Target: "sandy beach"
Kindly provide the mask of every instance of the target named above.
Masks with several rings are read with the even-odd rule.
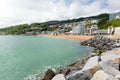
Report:
[[[48,34],[50,35],[46,34],[48,35],[37,35],[40,36],[45,36],[58,38],[64,38],[77,40],[87,40],[94,37],[95,36],[82,35],[52,35]]]

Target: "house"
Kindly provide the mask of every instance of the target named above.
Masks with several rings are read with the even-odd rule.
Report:
[[[91,28],[87,28],[84,30],[84,34],[87,35],[91,35]]]
[[[84,33],[85,28],[85,24],[81,24],[77,25],[77,26],[73,28],[73,34],[78,35],[83,35]]]
[[[94,33],[94,31],[98,30],[98,26],[96,25],[92,25],[91,27],[90,34],[93,35]]]
[[[93,25],[89,28],[85,28],[84,33],[86,35],[94,35],[94,32],[95,34],[98,29],[98,26],[95,24]]]

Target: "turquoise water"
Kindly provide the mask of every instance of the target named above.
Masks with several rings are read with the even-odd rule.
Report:
[[[40,73],[46,69],[46,68],[51,66],[52,67],[57,67],[60,65],[66,65],[76,60],[77,58],[82,57],[91,50],[89,49],[91,48],[83,47],[85,46],[80,46],[79,43],[81,41],[76,40],[60,39],[47,37],[33,36],[0,36],[0,80],[24,80],[25,77],[29,75],[34,75],[32,74]]]

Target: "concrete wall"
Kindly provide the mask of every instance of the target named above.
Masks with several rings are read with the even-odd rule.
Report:
[[[115,30],[114,36],[115,35],[120,35],[120,27],[116,27]]]

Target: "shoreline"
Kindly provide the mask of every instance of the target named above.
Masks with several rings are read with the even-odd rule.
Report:
[[[120,61],[118,61],[120,52],[120,47],[114,47],[115,43],[112,42],[115,42],[111,39],[103,38],[103,40],[100,36],[100,39],[98,38],[93,37],[95,38],[91,40],[93,41],[90,40],[92,39],[88,40],[89,43],[86,43],[86,41],[84,41],[86,45],[83,46],[87,46],[87,45],[91,44],[92,47],[92,45],[95,46],[92,44],[91,43],[96,43],[94,44],[97,45],[98,45],[98,40],[99,42],[103,41],[103,44],[106,44],[105,42],[110,43],[108,44],[106,45],[110,45],[109,44],[112,45],[112,48],[108,49],[106,49],[103,53],[102,51],[101,58],[102,61],[100,62],[105,65],[98,64],[100,63],[99,62],[98,60],[100,55],[96,54],[94,55],[92,54],[88,56],[84,57],[81,59],[75,62],[70,64],[64,68],[56,70],[55,72],[50,69],[48,69],[44,75],[45,76],[40,77],[39,80],[48,80],[46,79],[55,80],[77,80],[75,79],[84,80],[82,79],[86,80],[84,79],[91,80],[89,79],[93,80],[97,80],[99,78],[95,78],[97,77],[102,78],[100,77],[99,77],[98,73],[100,72],[101,76],[106,75],[109,75],[109,73],[112,69],[112,72],[114,68],[117,72],[119,71],[115,68],[118,67],[118,66],[115,67],[110,65],[114,65],[113,64],[113,63],[109,63],[109,66],[107,62],[111,62],[111,59],[114,63],[115,64],[119,64],[118,63],[116,63]],[[112,77],[110,76],[108,77],[104,77],[106,80],[107,78],[110,79],[112,78],[117,79],[117,77],[112,76]],[[103,69],[105,68],[103,67],[107,68],[104,66],[107,65],[108,69]],[[103,73],[106,71],[107,70],[107,73]],[[98,80],[102,80],[104,79],[100,79]],[[117,74],[116,71],[115,74]],[[60,38],[62,37],[57,37]],[[111,42],[112,44],[110,44]],[[115,61],[117,60],[117,62]],[[110,71],[109,70],[110,67]],[[118,74],[117,76],[119,76]],[[51,75],[52,74],[54,75]]]
[[[46,34],[48,35],[42,34],[44,35],[36,35],[39,36],[43,36],[56,38],[62,38],[67,39],[80,40],[88,40],[94,37],[95,36],[82,35],[56,35]]]

